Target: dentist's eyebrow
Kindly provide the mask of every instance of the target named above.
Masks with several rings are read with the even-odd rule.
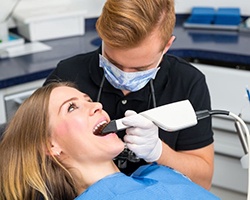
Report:
[[[93,101],[90,96],[84,93],[83,92],[83,97],[88,100],[92,102],[93,102]]]
[[[105,55],[106,56],[102,55],[105,57],[106,57],[106,59],[112,63],[112,64],[123,67],[122,65],[121,65],[111,58],[110,57],[106,52]]]
[[[73,97],[69,99],[68,99],[62,103],[60,107],[59,108],[58,115],[61,111],[61,109],[65,104],[74,100],[75,100],[79,99],[77,97]]]
[[[124,67],[124,66],[116,62],[116,61],[109,57],[109,56],[105,51],[105,55],[106,56],[102,55],[107,58],[106,59],[116,66],[119,67]],[[147,68],[153,64],[153,62],[152,63],[142,66],[138,66],[130,68],[132,69],[143,70]]]

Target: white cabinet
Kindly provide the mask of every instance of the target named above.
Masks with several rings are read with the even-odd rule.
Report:
[[[0,89],[0,124],[5,123],[11,116],[18,107],[19,103],[32,94],[33,91],[42,85],[45,80],[46,79],[41,79],[43,80],[39,80],[11,87],[3,88],[5,89]]]
[[[242,147],[234,125],[234,121],[232,118],[224,116],[214,116],[212,120],[214,133],[215,145],[215,169],[213,181],[213,185],[232,190],[244,193],[247,193],[248,179],[248,170],[241,167],[240,158],[245,154]],[[250,83],[250,71],[245,70],[233,69],[223,67],[206,65],[194,63],[192,64],[195,66],[205,74],[210,92],[212,105],[212,109],[226,110],[236,114],[242,113],[242,118],[250,129],[250,103],[247,98],[246,93],[246,88]]]

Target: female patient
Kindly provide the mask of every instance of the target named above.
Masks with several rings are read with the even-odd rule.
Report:
[[[88,95],[80,92],[69,83],[53,83],[39,89],[21,105],[6,130],[0,145],[0,200],[60,200],[64,199],[68,200],[75,199],[79,200],[114,199],[189,199],[219,199],[199,186],[195,184],[181,174],[169,168],[155,164],[146,165],[140,168],[131,176],[127,176],[121,173],[113,162],[112,159],[118,155],[124,148],[124,143],[113,133],[102,137],[93,134],[98,128],[102,124],[110,121],[109,117],[103,109],[101,104],[92,102]],[[146,123],[152,123],[145,119],[141,116]]]

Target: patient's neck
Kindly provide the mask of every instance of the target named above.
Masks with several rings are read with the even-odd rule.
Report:
[[[105,163],[92,165],[86,165],[82,166],[76,170],[77,169],[74,169],[70,170],[71,173],[75,181],[77,187],[78,195],[79,195],[83,192],[90,186],[100,180],[109,175],[111,175],[115,173],[120,172],[116,165],[115,165],[113,161]]]

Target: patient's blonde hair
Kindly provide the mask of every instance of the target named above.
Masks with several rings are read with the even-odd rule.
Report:
[[[60,86],[72,86],[68,83],[53,83],[38,89],[20,106],[7,128],[0,144],[0,200],[28,200],[43,199],[47,200],[60,199],[74,199],[77,195],[75,191],[75,187],[70,175],[66,169],[60,164],[50,151],[51,144],[50,143],[49,116],[48,111],[50,94],[53,89]]]

